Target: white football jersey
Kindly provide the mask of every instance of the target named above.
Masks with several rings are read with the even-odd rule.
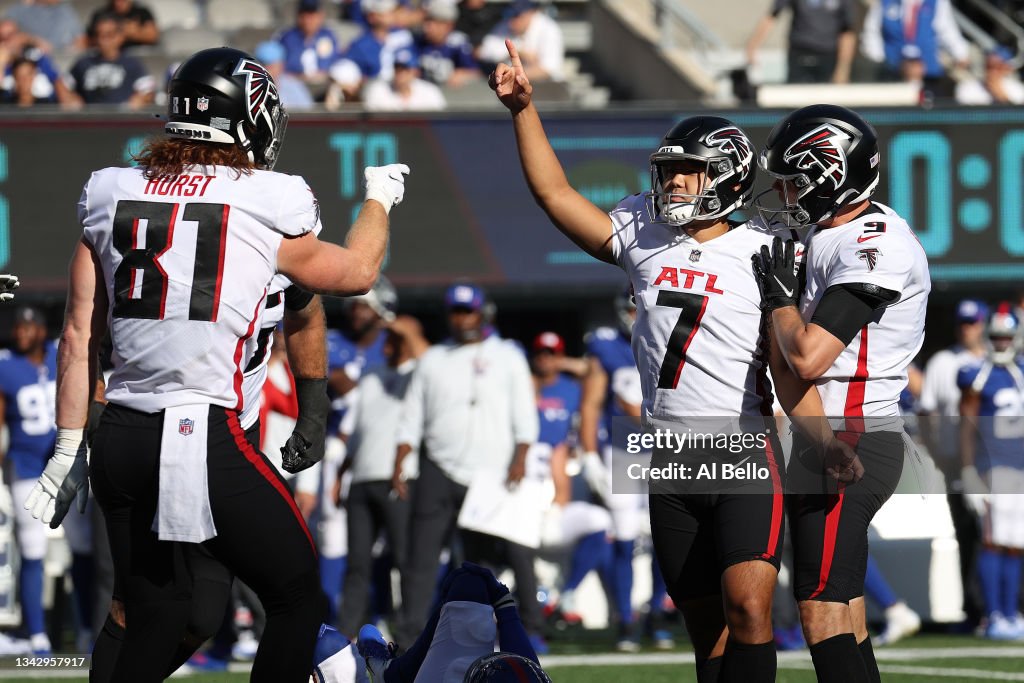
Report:
[[[925,252],[907,223],[889,207],[873,202],[871,208],[852,221],[836,228],[816,229],[810,232],[806,246],[806,285],[801,304],[802,318],[810,322],[819,302],[828,288],[835,285],[854,283],[872,284],[900,293],[898,301],[880,310],[872,321],[861,330],[817,383],[826,415],[852,417],[899,417],[899,395],[907,384],[907,368],[923,345],[927,301],[931,283]]]
[[[623,200],[610,214],[613,228],[612,250],[619,265],[628,273],[635,295],[637,314],[631,345],[641,375],[644,420],[699,416],[718,417],[771,415],[772,395],[767,373],[768,341],[758,286],[753,274],[751,256],[763,245],[770,245],[774,235],[758,221],[747,222],[714,239],[701,244],[676,227],[648,221],[643,195],[634,195]]]
[[[223,167],[195,168],[180,176],[148,181],[139,168],[107,168],[94,173],[85,187],[79,206],[79,220],[102,265],[109,302],[108,320],[113,340],[113,370],[107,385],[106,400],[149,413],[177,405],[204,403],[240,410],[244,408],[243,373],[254,352],[268,288],[277,268],[277,251],[284,236],[297,236],[319,229],[319,206],[303,178],[263,170],[235,178],[235,171]]]
[[[278,274],[273,277],[268,290],[260,321],[256,347],[243,372],[243,407],[239,420],[242,427],[246,430],[255,423],[259,416],[260,400],[263,386],[267,378],[267,369],[274,340],[273,332],[284,317],[285,306],[284,301],[284,290],[291,286],[291,281],[284,275]]]

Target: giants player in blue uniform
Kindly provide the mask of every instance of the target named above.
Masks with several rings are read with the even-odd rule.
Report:
[[[565,470],[572,431],[581,406],[581,386],[562,372],[564,357],[564,340],[554,332],[543,332],[534,339],[531,366],[536,386],[540,426],[538,441],[530,450],[527,470],[529,476],[531,469],[546,470],[545,476],[553,479],[555,492],[552,510],[548,513],[558,522],[546,524],[543,543],[547,546],[575,545],[568,573],[557,602],[545,606],[545,616],[557,613],[568,621],[578,622],[573,595],[575,590],[590,571],[597,568],[604,571],[610,557],[610,547],[607,535],[610,524],[608,514],[603,508],[583,502],[571,502],[571,488]]]
[[[988,325],[989,353],[983,363],[965,366],[958,372],[957,383],[961,390],[960,444],[963,469],[961,478],[968,498],[977,507],[982,527],[982,547],[977,559],[977,570],[982,589],[987,617],[986,637],[999,640],[1017,640],[1024,636],[1024,620],[1018,610],[1024,543],[1024,369],[1015,340],[1021,325],[1005,303],[992,315]]]
[[[9,446],[4,458],[4,467],[14,500],[20,502],[26,498],[53,451],[56,436],[55,417],[56,345],[46,339],[46,324],[42,314],[34,308],[21,308],[16,312],[12,336],[12,350],[0,352],[0,392],[3,420],[8,428],[10,437]],[[46,529],[19,504],[15,506],[18,548],[21,556],[19,583],[24,627],[27,631],[35,654],[49,654],[50,646],[44,621],[43,596],[43,561],[46,551]]]
[[[639,374],[630,344],[630,336],[637,313],[628,289],[615,298],[618,327],[600,327],[588,335],[586,342],[590,366],[584,379],[580,431],[584,471],[588,481],[612,514],[612,555],[607,578],[615,610],[619,616],[617,648],[629,652],[638,649],[633,628],[633,614],[631,598],[633,582],[633,551],[643,523],[643,497],[635,495],[610,495],[609,474],[612,457],[623,457],[626,449],[625,435],[613,431],[613,420],[631,419],[639,426],[642,397]],[[595,465],[600,460],[605,465],[604,469]],[[562,606],[571,612],[571,604]]]

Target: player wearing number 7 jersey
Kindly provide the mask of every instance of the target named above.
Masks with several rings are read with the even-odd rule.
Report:
[[[86,470],[106,520],[115,572],[115,592],[125,603],[124,639],[110,681],[162,681],[182,641],[190,611],[194,578],[189,565],[199,545],[256,592],[267,612],[267,624],[252,668],[251,681],[306,683],[324,611],[313,540],[285,484],[265,456],[247,439],[238,415],[245,408],[244,373],[254,352],[272,278],[279,272],[306,290],[335,295],[364,294],[378,277],[388,238],[388,211],[403,199],[405,165],[366,169],[366,200],[343,246],[319,241],[319,207],[302,178],[272,172],[288,120],[272,78],[263,66],[238,49],[218,48],[195,53],[178,68],[169,85],[169,117],[164,136],[150,141],[133,168],[110,168],[92,174],[78,207],[83,233],[71,261],[67,311],[57,359],[56,451],[26,502],[36,516],[56,527],[78,491],[86,487]],[[109,327],[114,369],[108,383],[106,407],[92,443],[95,453],[87,466],[83,429],[95,374],[98,344]]]
[[[513,44],[507,41],[512,65],[498,65],[489,82],[500,100],[511,111],[519,154],[528,184],[537,201],[560,230],[593,257],[620,266],[628,274],[635,293],[637,316],[631,344],[642,379],[644,421],[674,422],[693,417],[756,417],[770,414],[771,388],[767,378],[767,337],[758,286],[750,267],[750,253],[771,242],[772,234],[757,223],[731,223],[727,217],[749,199],[756,169],[754,148],[745,134],[729,121],[712,115],[687,118],[672,128],[651,157],[652,191],[624,199],[609,215],[572,189],[547,139],[531,97],[531,89]],[[721,493],[659,493],[652,483],[650,500],[652,532],[657,557],[670,594],[682,612],[696,652],[698,682],[774,681],[776,664],[770,617],[772,590],[777,576],[783,525],[781,454],[773,433],[765,448],[743,453],[772,474],[766,482]]]

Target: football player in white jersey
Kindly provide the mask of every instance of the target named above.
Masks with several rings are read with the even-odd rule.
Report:
[[[787,477],[787,501],[795,555],[794,589],[819,682],[880,680],[865,622],[863,593],[869,521],[897,486],[902,470],[904,447],[898,397],[907,383],[907,368],[922,346],[930,279],[925,252],[907,223],[893,210],[870,199],[878,183],[880,160],[875,130],[855,112],[835,105],[813,105],[793,112],[772,129],[759,164],[773,178],[773,188],[761,197],[779,197],[775,206],[759,200],[758,207],[765,219],[808,229],[805,239],[806,284],[802,290],[792,268],[793,242],[779,240],[753,259],[778,345],[793,372],[806,383],[806,392],[819,394],[827,416],[841,418],[840,437],[855,447],[857,458],[830,468],[802,450],[797,435]],[[832,493],[822,487],[824,468],[840,480]]]
[[[324,608],[313,541],[285,485],[266,458],[247,440],[238,418],[246,403],[241,384],[272,278],[278,271],[309,291],[342,296],[366,292],[378,275],[388,239],[388,212],[404,196],[404,165],[365,169],[367,197],[343,247],[318,240],[319,207],[302,178],[272,172],[287,121],[274,83],[264,67],[238,49],[218,48],[197,52],[179,67],[169,85],[169,118],[164,135],[149,142],[134,168],[107,168],[92,174],[78,207],[84,233],[72,257],[67,308],[58,361],[56,450],[27,502],[34,514],[55,527],[91,481],[107,522],[119,596],[124,602],[127,629],[112,681],[162,681],[189,617],[191,590],[186,557],[198,542],[256,592],[267,612],[267,625],[253,667],[251,681],[306,683]],[[96,370],[97,346],[109,326],[114,366],[90,464],[83,433]]]
[[[755,170],[754,149],[746,135],[729,121],[713,116],[692,117],[674,125],[651,158],[652,192],[625,198],[609,215],[592,204],[570,186],[531,102],[531,88],[513,44],[507,41],[512,66],[498,65],[489,83],[512,116],[520,157],[529,189],[557,227],[591,256],[625,269],[633,287],[638,312],[631,343],[641,376],[643,421],[678,422],[696,417],[753,418],[763,428],[762,416],[771,417],[771,388],[767,378],[767,341],[758,286],[750,267],[750,253],[773,240],[770,231],[755,223],[734,224],[727,217],[750,198]],[[764,480],[718,493],[664,492],[652,482],[650,504],[655,551],[670,594],[682,612],[696,652],[698,681],[773,681],[777,665],[770,618],[772,593],[778,570],[783,529],[782,462],[774,432],[761,448],[742,453],[771,475]]]

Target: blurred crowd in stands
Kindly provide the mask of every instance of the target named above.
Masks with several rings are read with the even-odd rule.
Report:
[[[858,53],[866,67],[858,80],[873,82],[907,82],[920,85],[922,104],[944,99],[967,105],[1006,104],[1024,104],[1024,89],[1018,75],[1024,57],[1015,51],[1017,36],[997,24],[992,31],[993,42],[984,51],[984,61],[980,68],[972,66],[970,45],[961,32],[954,14],[954,4],[965,5],[961,10],[970,10],[971,3],[946,0],[772,0],[770,10],[758,22],[746,46],[747,64],[756,65],[759,48],[778,18],[787,13],[790,18],[787,58],[787,82],[792,83],[848,83]],[[993,6],[1012,18],[1024,10],[1024,4],[1013,0],[999,0]]]
[[[563,82],[567,77],[566,50],[558,2],[525,0],[271,0],[170,0],[148,6],[135,0],[109,0],[102,6],[91,0],[8,0],[0,18],[1,102],[24,107],[50,103],[73,109],[94,103],[134,108],[162,103],[162,92],[179,58],[203,40],[224,42],[251,52],[272,69],[289,109],[362,107],[370,111],[443,110],[451,93],[484,89],[486,74],[506,56],[504,38],[515,40],[532,83]],[[1024,94],[1018,71],[1024,62],[1013,31],[974,11],[971,0],[771,0],[767,13],[752,25],[745,51],[748,66],[757,66],[765,40],[779,20],[789,21],[786,78],[788,83],[911,82],[920,84],[922,104],[945,100],[971,105],[1023,103]],[[991,44],[975,40],[973,51],[954,18],[954,8],[987,32]],[[734,71],[740,101],[754,99],[747,68]],[[1024,4],[1016,0],[996,0],[992,5],[1011,19],[1024,15]]]
[[[300,0],[274,9],[290,19],[288,25],[267,31],[255,46],[241,45],[272,70],[287,108],[300,111],[321,103],[334,110],[348,103],[360,103],[371,111],[440,110],[447,106],[441,87],[456,88],[473,81],[481,84],[495,63],[506,56],[504,38],[515,39],[532,81],[561,80],[564,56],[561,28],[536,1],[520,0],[499,4],[478,0],[344,0]],[[164,73],[149,73],[146,64],[161,64],[159,59],[143,61],[142,56],[159,55],[176,36],[163,36],[154,11],[135,0],[112,0],[83,17],[69,0],[25,0],[6,9],[0,23],[0,63],[4,70],[0,101],[25,107],[52,102],[71,109],[93,104],[119,105],[135,109],[157,102],[176,64],[168,59]],[[213,2],[185,3],[185,10],[203,16]],[[241,2],[234,10],[244,14],[254,2]]]

